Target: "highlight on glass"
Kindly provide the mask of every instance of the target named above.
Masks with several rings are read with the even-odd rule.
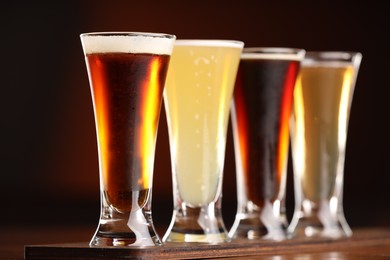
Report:
[[[99,170],[101,205],[101,213],[98,227],[90,243],[91,246],[147,246],[162,245],[161,240],[155,230],[152,220],[151,202],[156,136],[162,100],[164,85],[173,46],[176,37],[173,35],[156,33],[120,32],[97,32],[81,34],[80,36],[85,58],[94,110],[99,160]]]

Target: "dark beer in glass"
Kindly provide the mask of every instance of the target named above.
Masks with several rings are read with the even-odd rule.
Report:
[[[160,245],[161,241],[153,227],[151,212],[151,204],[153,173],[156,138],[165,79],[175,38],[173,35],[145,33],[91,33],[81,35],[92,95],[94,110],[99,156],[101,203],[101,213],[99,226],[90,244],[94,246],[137,246]]]
[[[238,207],[235,221],[229,233],[230,238],[265,239],[280,240],[285,238],[287,222],[284,207],[289,140],[289,122],[292,106],[293,91],[295,83],[305,51],[301,49],[275,48],[245,48],[242,54],[237,76],[231,113],[236,161]]]

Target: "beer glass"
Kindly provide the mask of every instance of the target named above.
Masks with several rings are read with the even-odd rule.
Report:
[[[293,113],[291,124],[291,134],[295,196],[295,209],[293,218],[288,229],[289,235],[300,237],[326,237],[330,238],[347,237],[352,235],[352,231],[347,223],[343,212],[342,199],[344,167],[347,133],[350,110],[357,75],[362,57],[361,53],[343,52],[328,52],[307,52],[295,87]]]
[[[168,242],[194,242],[217,243],[227,241],[227,232],[222,217],[221,207],[223,170],[225,154],[226,138],[229,115],[229,111],[239,59],[244,43],[239,41],[221,40],[177,40],[173,51],[164,94],[164,101],[167,117],[172,170],[174,206],[172,221],[163,239]]]
[[[162,100],[162,95],[170,57],[175,39],[175,35],[129,32],[106,32],[102,33],[88,33],[80,35],[88,73],[94,109],[99,158],[101,208],[100,220],[97,230],[90,243],[91,246],[149,246],[158,245],[162,243],[153,225],[151,211],[152,188],[156,135]]]
[[[245,48],[241,56],[235,87],[231,113],[236,164],[237,194],[237,211],[235,220],[229,232],[230,238],[281,240],[286,238],[287,220],[285,210],[285,195],[289,140],[289,120],[291,112],[294,86],[300,67],[300,63],[305,53],[304,49],[284,48]]]

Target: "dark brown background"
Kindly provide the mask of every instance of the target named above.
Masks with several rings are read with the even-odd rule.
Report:
[[[1,38],[0,42],[1,60],[0,128],[1,188],[0,226],[51,225],[84,225],[96,227],[99,215],[98,162],[92,105],[87,75],[79,37],[79,33],[95,31],[138,31],[161,32],[176,34],[178,38],[206,38],[243,40],[248,47],[260,46],[295,47],[310,50],[341,50],[362,52],[363,58],[358,78],[351,112],[345,171],[344,204],[346,218],[352,227],[373,226],[390,226],[389,186],[390,180],[390,140],[388,96],[390,85],[389,40],[385,38],[389,31],[389,8],[385,1],[340,1],[333,3],[328,1],[218,1],[70,1],[42,3],[36,1],[32,4],[18,1],[3,3],[0,10]],[[153,202],[153,214],[155,225],[164,226],[169,223],[172,210],[171,179],[168,138],[164,113],[162,109],[156,154]],[[232,223],[236,207],[235,168],[231,133],[229,129],[224,182],[223,213],[228,229]],[[293,202],[292,170],[290,164],[288,173],[287,204],[289,219],[292,213]]]

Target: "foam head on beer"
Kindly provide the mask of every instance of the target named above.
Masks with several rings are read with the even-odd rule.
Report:
[[[251,59],[256,59],[279,60],[294,60],[299,61],[303,60],[305,53],[306,52],[298,49],[284,48],[273,47],[259,48],[255,47],[251,47],[249,48],[245,48],[243,53],[241,55],[242,59],[248,60]]]
[[[110,53],[114,52],[121,53],[147,53],[163,55],[171,55],[173,47],[172,43],[176,39],[168,37],[161,37],[161,34],[147,33],[134,34],[128,33],[119,34],[117,33],[97,33],[95,34],[83,34],[81,35],[83,39],[82,41],[83,47],[85,54],[98,53]]]

